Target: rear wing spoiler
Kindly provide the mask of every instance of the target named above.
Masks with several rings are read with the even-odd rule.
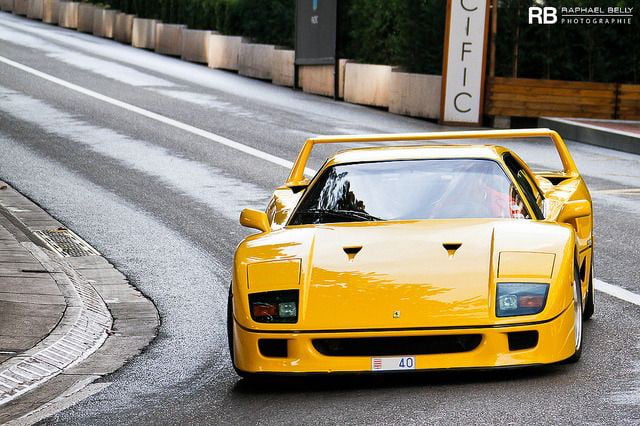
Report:
[[[555,130],[540,129],[491,130],[438,132],[428,133],[388,134],[329,136],[311,138],[306,141],[295,162],[288,179],[285,185],[289,187],[304,186],[309,182],[304,176],[305,170],[313,147],[318,144],[347,143],[362,143],[416,141],[473,139],[501,139],[547,137],[552,140],[563,164],[564,172],[567,176],[578,176],[578,170],[569,152],[563,139]]]

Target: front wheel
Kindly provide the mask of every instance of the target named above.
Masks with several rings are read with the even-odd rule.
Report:
[[[234,359],[233,336],[233,307],[232,292],[230,287],[229,291],[227,305],[227,329],[228,347],[231,360],[235,367]]]
[[[593,286],[593,263],[591,263],[591,268],[588,287],[586,297],[584,309],[583,314],[583,320],[589,320],[593,316],[595,308],[595,298]]]
[[[574,324],[575,348],[575,353],[566,361],[570,363],[575,363],[580,359],[583,347],[582,343],[583,337],[583,314],[582,299],[581,282],[577,266],[574,269],[573,298]]]
[[[227,332],[229,351],[231,361],[234,369],[237,375],[243,378],[249,378],[253,376],[253,374],[242,371],[237,368],[235,363],[234,348],[233,325],[234,320],[233,313],[233,297],[232,292],[230,287],[229,292],[227,306]]]

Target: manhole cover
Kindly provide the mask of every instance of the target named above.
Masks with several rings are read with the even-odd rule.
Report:
[[[100,256],[100,254],[87,243],[71,231],[64,229],[58,230],[45,230],[35,231],[35,233],[40,238],[53,250],[64,257]]]

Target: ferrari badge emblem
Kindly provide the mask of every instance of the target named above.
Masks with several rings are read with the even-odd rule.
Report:
[[[401,313],[399,312],[401,311],[394,311],[393,314],[393,318],[400,318]]]

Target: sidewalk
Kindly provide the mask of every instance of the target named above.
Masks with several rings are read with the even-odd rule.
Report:
[[[0,424],[8,423],[12,425],[33,424],[109,385],[92,383],[118,369],[147,346],[156,335],[160,319],[155,306],[129,283],[128,279],[87,243],[33,202],[0,180]]]
[[[66,308],[66,302],[55,280],[29,249],[33,250],[33,243],[5,217],[0,214],[0,364],[15,356],[19,356],[32,348],[52,331],[60,321]],[[0,391],[3,385],[0,381]]]

